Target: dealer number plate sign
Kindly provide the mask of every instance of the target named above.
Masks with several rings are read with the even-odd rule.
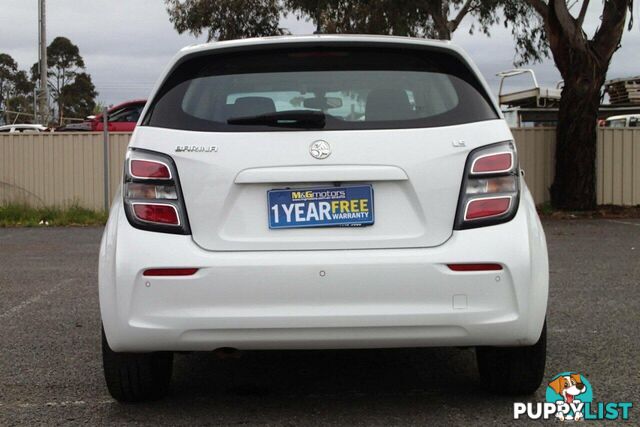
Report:
[[[269,223],[269,229],[344,226],[364,226],[374,224],[374,213],[373,190],[371,185],[299,189],[272,190],[268,191]]]

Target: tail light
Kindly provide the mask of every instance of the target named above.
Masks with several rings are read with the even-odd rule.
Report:
[[[513,142],[505,142],[483,147],[472,151],[467,159],[456,218],[455,229],[466,229],[498,224],[509,221],[515,216],[518,207],[520,190],[519,183],[519,169],[515,147]]]
[[[137,149],[130,149],[125,160],[124,182],[123,193],[125,210],[128,219],[132,226],[145,230],[178,234],[190,234],[186,211],[175,164],[169,156],[155,152]]]

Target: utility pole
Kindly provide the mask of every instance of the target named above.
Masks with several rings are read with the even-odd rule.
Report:
[[[37,89],[34,84],[33,95],[33,124],[38,124],[37,105],[37,99],[38,93]]]
[[[49,114],[48,109],[48,78],[47,73],[48,69],[47,62],[46,26],[46,7],[45,0],[38,0],[39,24],[39,61],[40,77],[39,104],[39,112],[41,123],[46,126],[48,125],[48,118]]]
[[[104,210],[108,212],[109,210],[111,194],[110,191],[110,177],[109,170],[110,172],[109,145],[108,112],[108,107],[105,107],[102,112],[103,126],[103,176],[104,206]]]

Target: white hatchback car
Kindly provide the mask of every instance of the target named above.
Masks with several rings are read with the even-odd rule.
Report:
[[[546,349],[545,317],[548,291],[548,263],[545,237],[530,194],[521,175],[512,135],[477,68],[461,49],[450,43],[395,37],[329,35],[254,39],[214,43],[183,49],[174,59],[153,92],[130,143],[121,193],[113,204],[101,246],[99,282],[105,378],[110,392],[119,401],[136,401],[160,397],[169,389],[173,351],[475,346],[482,381],[491,389],[511,393],[533,393],[543,378]]]

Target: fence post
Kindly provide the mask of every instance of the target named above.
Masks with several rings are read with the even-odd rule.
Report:
[[[105,211],[109,211],[110,199],[110,189],[109,150],[109,142],[108,119],[108,109],[105,107],[103,110],[103,159],[104,181],[103,185],[104,187],[104,207]]]

